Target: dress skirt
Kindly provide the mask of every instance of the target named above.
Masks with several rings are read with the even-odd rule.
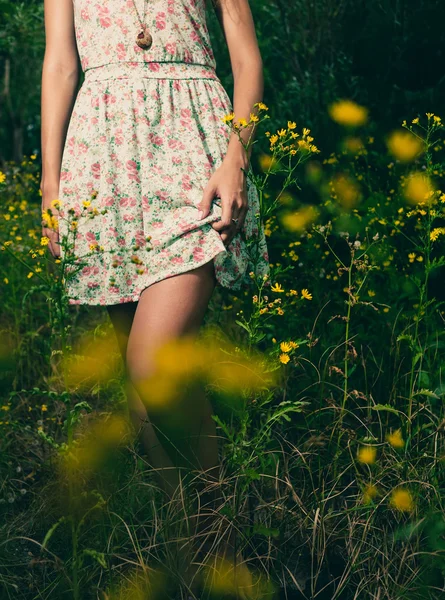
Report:
[[[197,205],[201,202],[204,189],[213,172],[223,161],[231,134],[230,127],[221,119],[233,110],[230,100],[214,70],[196,63],[119,62],[88,69],[76,99],[69,124],[63,153],[59,193],[59,240],[65,265],[64,282],[70,304],[106,305],[137,301],[145,288],[163,279],[197,268],[213,259],[217,281],[222,286],[236,290],[251,282],[250,271],[262,276],[269,273],[269,260],[264,233],[258,218],[259,205],[257,189],[247,180],[248,210],[243,228],[226,248],[219,233],[210,226],[222,216],[221,199],[213,199],[209,216],[199,221]]]

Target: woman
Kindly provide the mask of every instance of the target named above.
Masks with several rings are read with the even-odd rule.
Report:
[[[68,234],[68,215],[76,214],[74,253],[81,266],[66,283],[70,304],[105,305],[115,329],[128,376],[127,390],[130,415],[154,467],[163,472],[163,489],[172,494],[178,482],[178,467],[192,464],[217,475],[218,452],[211,407],[202,390],[194,391],[192,404],[182,403],[172,432],[171,415],[147,415],[147,389],[142,385],[154,372],[154,353],[168,340],[197,333],[216,284],[238,290],[249,281],[249,272],[268,273],[268,258],[263,229],[257,226],[258,196],[243,172],[249,158],[238,138],[221,119],[231,112],[249,122],[254,105],[262,100],[263,86],[262,64],[248,0],[219,0],[214,7],[228,45],[234,78],[234,107],[215,72],[216,65],[207,29],[205,0],[45,0],[46,49],[42,77],[42,211],[52,207],[60,223],[58,232],[43,226],[42,234],[48,237],[51,255],[63,258],[69,251],[61,242]],[[245,239],[257,235],[259,253],[253,263]],[[74,100],[79,77],[78,56],[86,79]],[[181,423],[183,429],[173,448],[167,441]],[[253,132],[247,127],[241,134],[246,143]],[[95,218],[81,216],[96,208]]]

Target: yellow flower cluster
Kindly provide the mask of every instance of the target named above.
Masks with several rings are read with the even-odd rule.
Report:
[[[437,227],[439,228],[434,228],[430,233],[430,240],[433,242],[435,242],[438,238],[441,235],[445,234],[445,227]]]

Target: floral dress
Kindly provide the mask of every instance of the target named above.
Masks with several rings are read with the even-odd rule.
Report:
[[[138,300],[143,290],[155,282],[196,268],[213,260],[217,282],[222,286],[236,290],[249,283],[251,270],[260,276],[269,274],[269,260],[264,231],[258,219],[259,205],[258,193],[251,181],[247,181],[248,210],[243,227],[227,247],[211,224],[222,217],[221,199],[213,199],[209,215],[200,221],[198,206],[209,178],[224,158],[231,133],[230,128],[221,118],[233,111],[231,102],[215,70],[216,66],[206,22],[206,0],[147,0],[146,24],[153,40],[150,49],[142,49],[135,43],[144,9],[143,0],[73,0],[77,47],[85,77],[72,111],[63,152],[59,191],[59,238],[62,260],[65,265],[63,280],[70,304],[110,305]]]

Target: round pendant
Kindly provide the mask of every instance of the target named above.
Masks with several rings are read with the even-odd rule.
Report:
[[[153,40],[151,35],[147,29],[142,29],[136,38],[136,42],[139,47],[143,49],[148,49],[151,47]]]

